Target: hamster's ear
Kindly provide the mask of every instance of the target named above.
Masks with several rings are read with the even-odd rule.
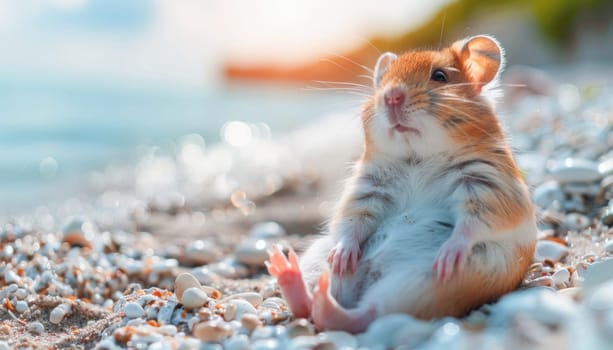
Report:
[[[457,55],[469,79],[473,82],[478,93],[480,93],[483,86],[494,80],[504,64],[503,50],[497,40],[490,36],[480,35],[459,41],[453,44],[451,48]]]
[[[374,69],[373,76],[373,82],[375,89],[378,87],[385,73],[389,67],[397,58],[395,54],[390,52],[386,52],[381,55],[378,59]]]

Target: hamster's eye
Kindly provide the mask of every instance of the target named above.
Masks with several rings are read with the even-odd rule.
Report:
[[[432,73],[431,78],[432,81],[440,82],[442,83],[446,83],[448,80],[448,78],[446,74],[443,70],[439,69],[435,69]]]

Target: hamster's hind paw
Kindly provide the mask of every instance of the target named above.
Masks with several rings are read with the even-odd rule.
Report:
[[[470,251],[470,247],[465,240],[451,238],[442,245],[436,258],[432,268],[436,275],[436,279],[441,282],[445,282],[452,278],[455,275],[461,273],[465,265]]]
[[[341,276],[355,272],[359,260],[361,256],[361,251],[357,241],[339,241],[336,245],[330,252],[327,260],[331,267],[333,273]]]

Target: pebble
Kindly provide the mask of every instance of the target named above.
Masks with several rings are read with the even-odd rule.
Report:
[[[393,314],[380,317],[370,324],[365,333],[358,335],[359,343],[361,347],[372,348],[391,348],[399,331],[418,322],[416,319],[408,315],[402,314]]]
[[[593,290],[602,284],[610,280],[613,280],[613,259],[606,259],[601,261],[593,263],[588,265],[583,274],[583,282],[582,286],[585,292],[589,294]],[[577,271],[581,271],[578,268]]]
[[[4,341],[0,341],[0,350],[10,350],[11,348],[8,343],[9,342]]]
[[[569,282],[570,276],[570,272],[565,268],[560,268],[551,276],[555,285],[559,285],[564,283]]]
[[[492,312],[490,322],[491,325],[506,327],[510,326],[513,321],[526,317],[550,326],[557,326],[569,319],[579,311],[577,306],[568,298],[562,297],[549,289],[545,288],[531,288],[522,290],[503,296],[500,301],[492,306]]]
[[[539,185],[534,189],[532,197],[536,205],[542,208],[547,208],[555,202],[562,203],[566,198],[565,194],[562,191],[558,182],[556,181],[549,181]]]
[[[255,239],[277,239],[281,238],[286,235],[285,229],[277,222],[270,221],[268,222],[263,222],[255,224],[251,229],[248,234],[249,237]]]
[[[182,258],[184,259],[186,264],[200,265],[204,265],[217,260],[219,257],[219,249],[212,242],[203,240],[196,240],[186,244],[184,254]]]
[[[592,221],[586,216],[578,213],[570,213],[565,217],[564,221],[564,225],[567,229],[578,231],[588,227]]]
[[[599,170],[597,163],[585,159],[571,158],[567,158],[562,160],[553,161],[549,164],[548,169],[549,173],[558,181],[561,183],[574,182],[589,182],[601,180],[602,176]]]
[[[206,302],[208,298],[207,294],[200,288],[194,287],[186,289],[182,296],[182,304],[188,309],[194,309],[203,306]]]
[[[251,349],[250,341],[248,337],[249,336],[247,336],[243,334],[239,334],[233,336],[224,342],[224,349],[229,350],[247,350]]]
[[[262,326],[262,323],[258,316],[254,314],[249,314],[249,313],[242,315],[240,319],[241,325],[244,329],[245,329],[250,333],[255,329],[258,327]]]
[[[238,245],[235,252],[235,256],[238,262],[248,265],[264,266],[264,262],[268,259],[268,255],[267,251],[271,248],[270,244],[266,240],[260,239],[255,240],[251,239]]]
[[[256,308],[261,305],[263,301],[263,297],[260,293],[252,292],[245,292],[243,293],[239,293],[231,295],[220,300],[221,303],[237,299],[242,299],[248,302],[254,307]]]
[[[60,304],[55,307],[51,312],[49,317],[49,321],[53,324],[57,324],[61,323],[66,315],[70,312],[71,308],[70,304]]]
[[[4,280],[6,284],[14,284],[12,283],[19,284],[21,280],[21,278],[12,270],[6,270],[4,274]]]
[[[246,301],[241,299],[234,299],[227,302],[227,307],[233,311],[228,317],[227,321],[234,320],[240,320],[243,315],[250,314],[256,314],[256,310],[253,305]]]
[[[15,309],[19,314],[26,312],[28,309],[28,304],[26,301],[22,300],[18,300],[15,304]]]
[[[174,288],[174,292],[179,302],[182,302],[182,297],[185,290],[189,288],[200,288],[201,286],[200,282],[196,278],[195,276],[189,273],[180,273],[175,280]]]
[[[603,161],[598,165],[598,169],[602,176],[604,177],[608,176],[613,175],[613,157],[611,158]]]
[[[559,243],[548,240],[541,240],[536,243],[535,253],[535,261],[542,261],[546,259],[551,260],[555,262],[559,261],[563,258],[568,254],[568,247]]]
[[[145,314],[143,307],[139,304],[135,302],[130,302],[125,305],[124,310],[125,316],[131,319],[133,319],[143,317]]]
[[[28,331],[33,334],[38,335],[43,334],[45,330],[43,325],[41,322],[35,321],[28,324]]]
[[[315,330],[313,325],[307,320],[303,318],[299,318],[292,321],[287,327],[287,334],[289,338],[294,338],[302,336],[309,336],[315,334]]]
[[[192,332],[199,339],[206,342],[218,342],[232,334],[232,331],[230,327],[227,323],[218,322],[214,321],[209,321],[207,322],[199,323],[195,325]]]

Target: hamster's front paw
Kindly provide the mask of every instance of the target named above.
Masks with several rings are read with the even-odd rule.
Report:
[[[333,273],[338,274],[342,276],[346,273],[353,273],[357,266],[358,261],[361,256],[361,252],[359,244],[357,241],[347,241],[341,240],[329,253],[327,261],[331,265]]]
[[[442,282],[446,282],[455,274],[461,273],[466,263],[471,247],[468,240],[452,236],[448,240],[444,242],[439,251],[432,268],[435,271],[437,280]]]

